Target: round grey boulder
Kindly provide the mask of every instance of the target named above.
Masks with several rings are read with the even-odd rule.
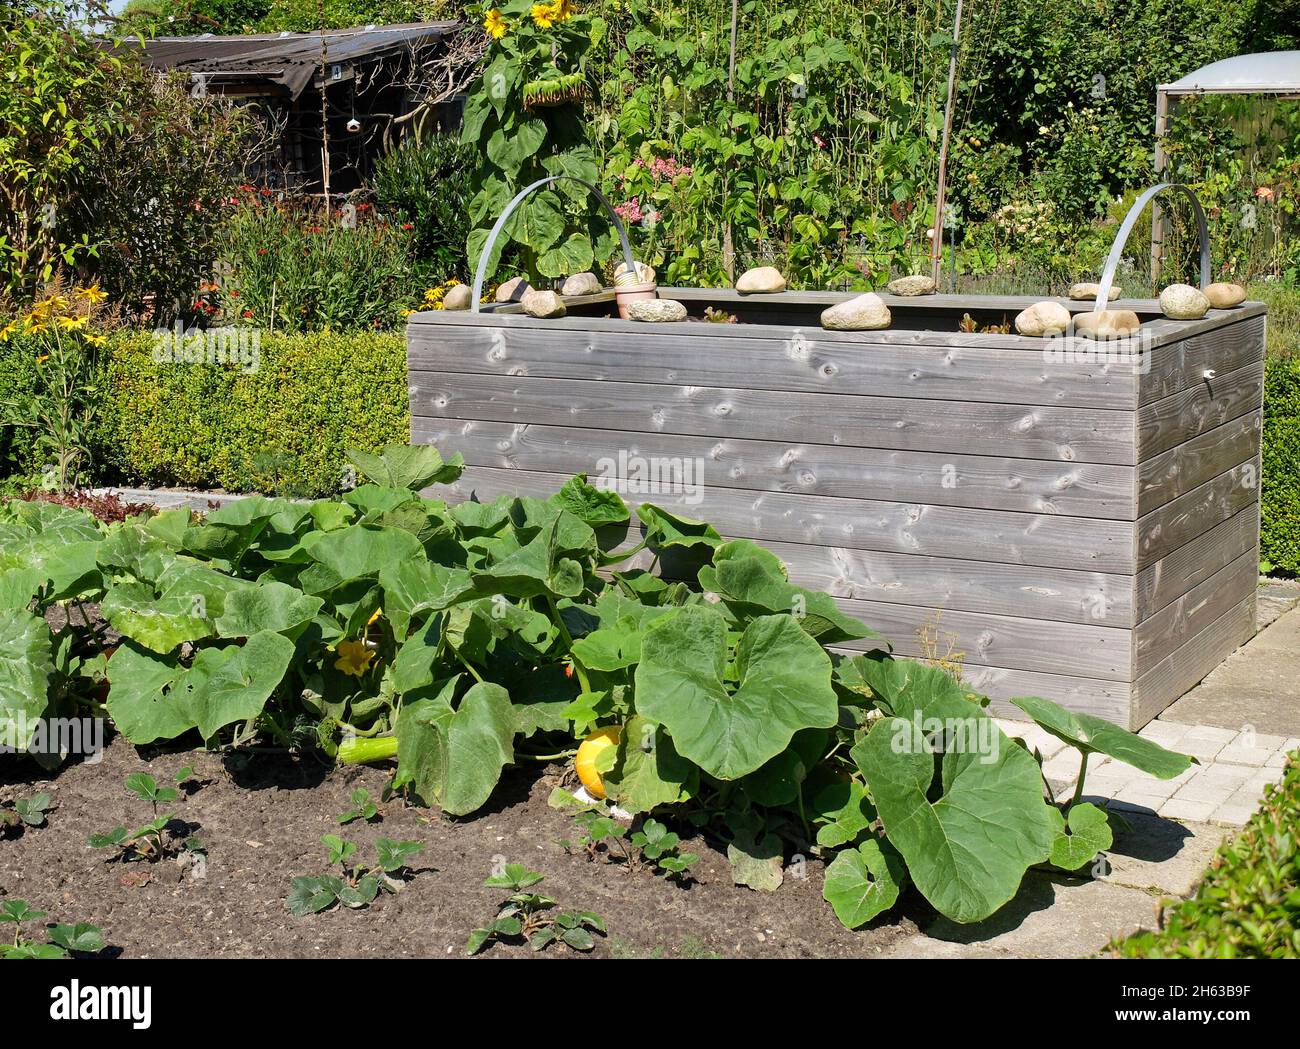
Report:
[[[1228,309],[1238,307],[1246,298],[1246,291],[1244,287],[1234,283],[1215,282],[1203,289],[1203,293],[1210,303],[1211,307],[1217,309]]]
[[[1186,284],[1171,284],[1160,293],[1159,300],[1162,311],[1166,317],[1173,319],[1189,320],[1198,319],[1205,316],[1210,307],[1210,300],[1198,289]]]
[[[533,317],[543,319],[553,319],[563,317],[567,311],[563,300],[555,291],[531,289],[522,297],[522,305],[524,312]]]
[[[657,323],[666,323],[684,321],[687,316],[687,309],[681,302],[669,299],[645,299],[631,302],[628,306],[628,320]]]
[[[767,266],[748,269],[736,280],[735,289],[738,293],[747,294],[777,293],[786,290],[787,284],[785,277],[774,267]]]
[[[1018,314],[1014,322],[1016,330],[1020,335],[1028,337],[1042,337],[1064,333],[1070,324],[1071,316],[1070,311],[1062,304],[1049,300],[1043,300],[1032,305]]]
[[[460,284],[454,286],[446,291],[442,300],[443,310],[468,310],[471,306],[472,294],[471,286],[464,284]]]
[[[820,320],[823,328],[830,330],[856,331],[861,330],[879,330],[888,328],[892,322],[892,317],[889,309],[880,296],[874,293],[865,293],[830,307],[822,312]]]
[[[1068,296],[1071,300],[1080,301],[1094,301],[1099,297],[1101,287],[1099,283],[1082,282],[1071,285],[1068,291]],[[1116,301],[1123,297],[1122,287],[1112,285],[1108,295],[1108,303]]]
[[[1132,310],[1105,310],[1100,312],[1079,313],[1074,316],[1074,331],[1078,336],[1100,340],[1123,338],[1135,334],[1141,326],[1140,317]]]
[[[506,281],[498,286],[495,297],[496,303],[503,303],[522,300],[526,292],[532,287],[524,276],[517,276]]]
[[[601,280],[593,273],[585,272],[567,277],[561,288],[561,295],[568,297],[596,294],[602,290]]]
[[[934,279],[927,275],[911,275],[898,278],[889,282],[886,289],[892,294],[906,297],[933,294],[937,291]]]

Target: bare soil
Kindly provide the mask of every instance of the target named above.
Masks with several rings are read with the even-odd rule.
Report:
[[[547,807],[546,798],[565,773],[559,766],[508,771],[486,811],[458,821],[396,799],[381,806],[382,820],[339,827],[337,817],[350,808],[349,794],[360,785],[378,800],[391,768],[330,768],[313,758],[263,753],[226,755],[180,749],[137,748],[117,737],[96,764],[74,764],[47,778],[30,762],[0,757],[0,801],[50,790],[54,803],[45,826],[0,839],[0,898],[22,898],[57,922],[88,921],[101,927],[112,953],[124,957],[460,957],[469,931],[493,918],[502,891],[482,886],[496,862],[521,862],[546,875],[540,888],[563,907],[597,912],[609,926],[592,957],[868,957],[918,931],[911,917],[894,915],[853,933],[843,929],[821,897],[822,865],[809,859],[804,877],[791,877],[773,894],[733,886],[726,855],[697,835],[684,846],[700,855],[695,882],[683,888],[649,872],[566,852],[559,841],[577,836],[568,816]],[[326,852],[319,837],[332,832],[357,842],[362,862],[374,859],[374,838],[414,839],[427,844],[405,889],[363,910],[340,909],[302,918],[291,917],[283,902],[294,876],[325,873]],[[185,765],[194,765],[199,781],[165,811],[176,813],[208,850],[205,876],[175,860],[111,862],[86,843],[89,834],[142,824],[152,813],[121,786],[127,774],[144,770],[166,783]],[[494,944],[484,957],[533,957],[528,947]],[[578,957],[566,949],[552,946],[541,957]]]

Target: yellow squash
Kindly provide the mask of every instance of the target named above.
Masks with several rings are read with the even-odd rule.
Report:
[[[621,730],[617,725],[598,729],[589,734],[578,749],[575,760],[575,767],[579,778],[589,794],[594,798],[605,799],[605,791],[602,774],[597,767],[598,758],[607,750],[618,745],[621,737]]]

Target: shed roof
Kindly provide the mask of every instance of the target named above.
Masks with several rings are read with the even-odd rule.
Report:
[[[213,74],[248,82],[260,83],[297,98],[311,82],[321,66],[322,35],[327,64],[355,62],[387,55],[452,34],[460,27],[458,22],[444,21],[349,28],[316,33],[289,33],[224,36],[159,37],[145,42],[145,61],[151,68]]]
[[[1202,92],[1233,93],[1259,93],[1300,94],[1300,51],[1293,50],[1242,55],[1212,63],[1171,83],[1159,85],[1158,90],[1170,94],[1190,94]]]

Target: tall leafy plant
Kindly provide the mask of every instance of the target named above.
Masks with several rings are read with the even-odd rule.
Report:
[[[474,178],[470,215],[474,227],[468,238],[469,265],[476,266],[484,250],[489,230],[520,188],[548,176],[569,176],[553,185],[538,189],[512,214],[487,261],[488,274],[494,272],[507,245],[516,246],[524,270],[533,278],[558,277],[587,270],[613,252],[612,230],[588,189],[574,178],[595,184],[599,168],[588,138],[581,105],[587,91],[585,59],[593,41],[603,34],[604,21],[578,13],[570,0],[541,3],[513,0],[484,11],[484,30],[491,39],[483,75],[473,88],[465,108],[462,141],[478,145],[482,157]]]

